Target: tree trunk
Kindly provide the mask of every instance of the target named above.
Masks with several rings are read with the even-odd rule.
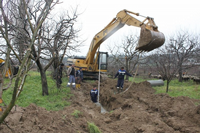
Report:
[[[57,56],[56,56],[54,61],[53,64],[54,72],[56,69],[59,65],[59,62],[58,53]]]
[[[126,71],[129,72],[128,63],[128,59],[129,58],[125,57],[126,64],[125,68],[126,66]],[[128,74],[127,76],[126,74],[126,80],[130,79],[129,78]]]
[[[182,82],[182,69],[181,65],[178,72],[179,74],[179,82]]]
[[[167,81],[166,93],[168,93],[169,83],[170,82],[168,78]]]
[[[40,70],[41,79],[42,83],[42,94],[43,96],[48,95],[49,95],[48,92],[48,86],[45,72],[42,68],[42,70]]]
[[[36,61],[36,62],[40,72],[42,85],[42,94],[43,96],[48,95],[49,95],[48,92],[48,86],[46,76],[45,71],[41,64],[39,60]]]
[[[17,91],[18,87],[18,86],[20,79],[21,78],[17,77],[15,83],[14,90],[13,91],[12,98],[9,104],[6,108],[6,109],[3,113],[0,118],[0,124],[3,123],[4,120],[8,115],[15,104]]]
[[[0,72],[0,100],[2,98],[3,90],[3,77],[1,73],[1,69]]]

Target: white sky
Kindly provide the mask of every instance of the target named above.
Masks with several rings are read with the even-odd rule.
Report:
[[[182,30],[191,32],[192,33],[200,33],[200,25],[199,27],[200,19],[200,8],[198,0],[164,0],[166,1],[160,0],[120,0],[122,1],[116,0],[63,0],[63,3],[59,7],[59,11],[68,10],[72,7],[75,8],[78,4],[78,13],[82,13],[78,18],[78,23],[82,30],[81,33],[81,38],[86,41],[83,48],[81,48],[81,53],[77,54],[86,56],[89,49],[90,44],[94,36],[100,31],[116,16],[118,12],[124,9],[130,10],[130,11],[141,14],[141,15],[146,16],[153,17],[155,22],[158,27],[158,30],[162,32],[166,36],[172,35],[178,31]],[[107,45],[112,45],[115,43],[119,43],[125,35],[129,35],[131,33],[139,33],[140,29],[141,28],[124,26],[123,28],[118,31],[105,41],[101,45],[100,51],[108,52]],[[138,18],[137,15],[133,17]]]

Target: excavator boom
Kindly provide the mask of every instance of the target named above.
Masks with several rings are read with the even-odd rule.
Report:
[[[156,26],[153,18],[143,16],[138,13],[136,13],[126,10],[121,10],[117,15],[105,28],[95,35],[91,43],[86,59],[86,64],[93,64],[94,57],[97,50],[101,44],[103,42],[114,33],[125,25],[139,27],[141,28],[140,37],[136,50],[143,51],[147,51],[147,52],[155,49],[163,45],[165,41],[165,39],[164,34],[158,31],[158,27]],[[130,15],[131,14],[138,16],[139,16],[146,18],[142,21],[139,20]]]
[[[78,68],[82,67],[83,72],[86,77],[88,78],[93,77],[90,79],[98,79],[99,75],[99,70],[101,73],[100,75],[107,73],[107,60],[108,55],[107,52],[97,52],[97,50],[104,41],[125,25],[138,27],[141,28],[140,37],[138,43],[136,47],[136,50],[143,51],[147,51],[147,52],[157,48],[164,44],[165,40],[164,34],[158,31],[158,28],[155,23],[153,18],[143,16],[138,13],[136,13],[126,10],[122,10],[117,14],[115,18],[113,18],[111,22],[103,29],[94,36],[92,41],[91,42],[89,50],[87,54],[86,58],[81,58],[77,57],[73,59],[68,59],[68,68],[72,63],[75,64],[75,67]],[[133,15],[143,17],[144,19],[145,20],[141,21],[132,16]]]

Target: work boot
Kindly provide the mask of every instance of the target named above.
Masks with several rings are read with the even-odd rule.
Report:
[[[80,84],[78,84],[78,88],[80,89]]]
[[[79,86],[78,85],[77,83],[76,86],[77,90]]]

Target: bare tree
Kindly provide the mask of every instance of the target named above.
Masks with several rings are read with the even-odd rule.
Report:
[[[171,37],[170,38],[169,43],[169,47],[171,47],[171,52],[176,55],[177,59],[176,62],[178,63],[179,71],[178,69],[179,78],[179,82],[182,82],[182,78],[183,70],[188,70],[186,69],[196,66],[193,64],[187,65],[187,60],[190,59],[194,58],[199,57],[200,51],[199,45],[200,45],[199,39],[197,35],[192,35],[187,32],[181,31]]]
[[[18,60],[20,63],[20,68],[17,74],[15,79],[15,83],[13,89],[13,93],[12,98],[9,104],[3,113],[0,118],[0,124],[2,123],[7,116],[14,105],[22,90],[26,79],[27,74],[30,69],[31,58],[33,57],[34,49],[35,45],[37,45],[36,40],[37,39],[39,34],[39,30],[49,14],[53,7],[59,2],[58,0],[54,1],[53,0],[37,1],[35,8],[36,7],[37,7],[34,13],[37,13],[37,18],[33,21],[30,14],[29,10],[28,1],[22,0],[23,1],[19,1],[23,3],[18,3],[18,1],[11,1],[7,0],[9,1],[0,1],[0,11],[1,19],[0,32],[1,36],[4,40],[5,47],[6,53],[5,67],[3,68],[7,69],[9,61],[11,54],[15,56]],[[27,46],[24,50],[24,54],[22,60],[19,56],[19,54],[14,48],[14,39],[15,39],[17,35],[15,33],[19,32],[20,33],[21,31],[22,30],[27,33],[28,40],[26,46]],[[24,8],[26,21],[25,21],[29,28],[23,27],[24,28],[15,26],[17,21],[18,23],[19,16],[14,13],[16,12],[13,12],[13,7],[20,7],[19,4],[22,4]],[[2,92],[2,86],[0,89]],[[6,70],[3,71],[5,72]]]
[[[157,74],[158,72],[161,76],[163,80],[167,80],[166,92],[168,92],[169,84],[170,82],[173,78],[177,72],[179,67],[178,68],[178,63],[176,61],[176,57],[174,53],[172,51],[170,46],[169,48],[169,44],[166,44],[164,48],[161,48],[156,51],[155,54],[153,54],[148,57],[148,61],[149,61],[148,63],[150,67],[156,68]]]
[[[116,44],[114,48],[109,46],[108,47],[110,55],[111,53],[110,61],[109,65],[115,66],[119,66],[118,67],[119,70],[120,66],[125,66],[127,72],[132,73],[136,67],[136,66],[140,61],[142,64],[141,59],[142,59],[141,57],[139,61],[139,57],[141,52],[135,50],[135,48],[138,42],[138,39],[139,37],[131,35],[127,36],[125,36],[125,38],[126,39],[122,40],[122,44]],[[126,76],[126,80],[128,80],[128,76]]]
[[[81,30],[76,30],[75,27],[76,20],[78,16],[77,11],[77,7],[73,12],[71,16],[68,13],[61,16],[60,16],[58,21],[57,21],[53,19],[51,20],[43,26],[42,33],[43,31],[43,35],[40,42],[42,42],[44,43],[43,48],[44,46],[45,51],[40,54],[47,56],[45,57],[51,57],[54,55],[55,55],[55,59],[53,63],[53,65],[54,71],[62,61],[64,57],[65,56],[70,54],[66,52],[69,51],[77,51],[78,47],[80,47],[80,45],[78,39],[78,32]]]
[[[65,14],[58,20],[49,17],[47,21],[41,26],[39,32],[39,36],[37,39],[37,46],[33,48],[33,58],[31,59],[35,60],[40,72],[42,82],[43,94],[44,95],[48,95],[48,87],[45,73],[48,68],[53,64],[54,72],[56,69],[62,61],[64,56],[66,55],[66,51],[69,50],[74,50],[80,45],[73,45],[70,43],[74,42],[74,44],[76,44],[77,32],[78,34],[79,30],[75,30],[74,26],[77,18],[77,10],[74,10],[74,12],[72,16],[68,15],[70,14]],[[45,60],[49,63],[45,64],[42,64],[43,60]],[[35,18],[38,16],[34,15],[31,17]]]

